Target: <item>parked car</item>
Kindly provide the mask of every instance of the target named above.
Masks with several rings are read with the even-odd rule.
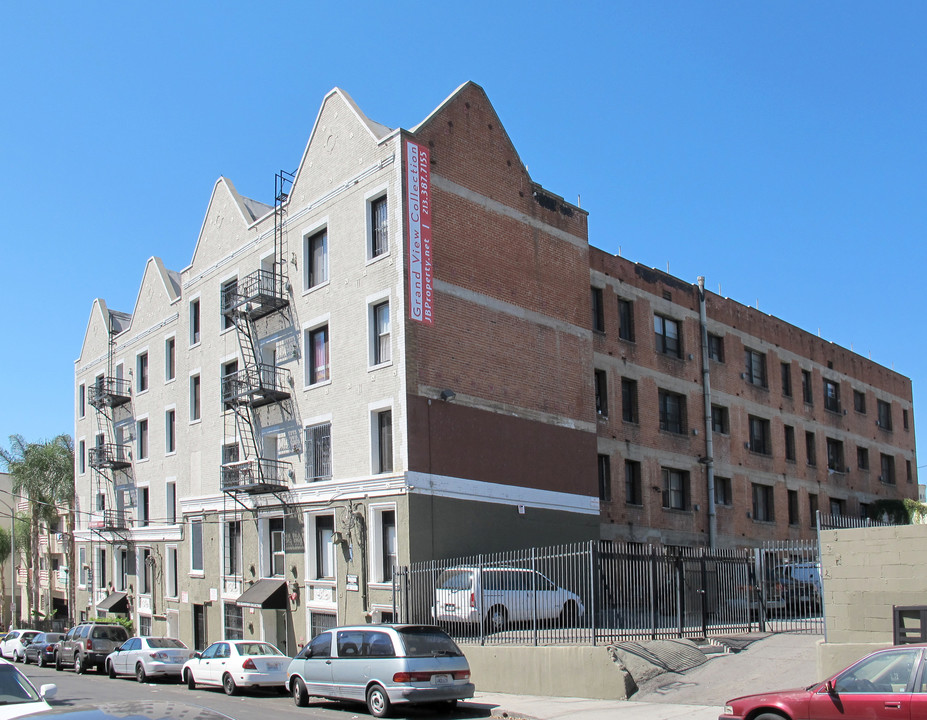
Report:
[[[59,643],[56,661],[56,669],[60,670],[67,665],[73,666],[76,673],[84,673],[93,665],[102,673],[105,668],[105,660],[110,653],[128,639],[128,634],[123,625],[92,622],[80,624],[69,630]]]
[[[0,720],[5,720],[35,713],[52,710],[46,699],[52,697],[56,694],[57,688],[55,684],[44,684],[37,690],[28,678],[17,667],[6,661],[0,659]]]
[[[310,696],[365,703],[371,715],[385,718],[394,703],[429,703],[442,704],[449,710],[456,706],[457,700],[473,697],[475,687],[470,681],[470,668],[464,655],[448,634],[434,625],[367,625],[340,627],[320,633],[290,662],[286,674],[287,687],[297,706],[306,706]]]
[[[57,649],[57,645],[62,636],[62,633],[38,633],[25,648],[24,661],[27,665],[31,662],[35,662],[41,667],[54,663]]]
[[[221,686],[227,695],[236,695],[242,687],[283,687],[286,680],[286,673],[289,657],[280,652],[276,647],[266,642],[239,640],[227,640],[214,643],[201,652],[197,652],[182,666],[182,678],[190,690],[198,685]]]
[[[156,676],[180,678],[183,666],[194,654],[183,642],[176,638],[143,636],[131,638],[107,656],[105,663],[105,669],[111,679],[121,675],[134,675],[138,682],[142,683]]]
[[[433,616],[438,623],[464,622],[477,625],[484,619],[488,631],[500,631],[511,623],[524,622],[536,618],[541,621],[558,621],[568,626],[576,623],[584,614],[584,606],[578,594],[558,586],[543,574],[532,569],[516,567],[451,567],[440,575],[436,584]]]
[[[757,720],[825,720],[829,718],[848,720],[863,718],[874,720],[923,717],[927,711],[926,645],[904,645],[874,652],[823,682],[816,683],[805,688],[743,696],[728,701],[719,720],[743,720],[748,717]]]
[[[23,660],[25,653],[25,646],[40,632],[33,630],[11,630],[0,644],[0,657],[7,659],[11,659],[17,662]]]

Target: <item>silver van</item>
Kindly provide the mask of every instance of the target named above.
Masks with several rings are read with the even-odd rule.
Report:
[[[386,717],[395,703],[428,703],[451,711],[460,699],[472,698],[474,692],[468,662],[456,643],[442,630],[435,626],[404,624],[382,624],[339,627],[320,633],[291,661],[287,670],[286,686],[298,707],[306,706],[310,696],[366,703],[369,713],[375,717]]]

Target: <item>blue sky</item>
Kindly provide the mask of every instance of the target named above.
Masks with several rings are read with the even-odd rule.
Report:
[[[913,380],[916,421],[927,401],[922,305],[927,229],[927,4],[919,2],[654,2],[561,3],[535,1],[453,3],[167,2],[7,3],[0,31],[0,61],[4,98],[0,116],[0,195],[6,203],[2,237],[3,350],[0,354],[0,444],[15,432],[33,441],[73,430],[73,372],[94,297],[104,297],[112,309],[132,311],[147,258],[157,254],[175,271],[188,266],[214,181],[223,174],[245,195],[271,203],[275,171],[296,169],[324,94],[336,85],[347,91],[370,118],[393,127],[412,127],[467,79],[483,85],[534,180],[590,211],[590,243],[693,282],[704,274],[709,287],[893,368]]]

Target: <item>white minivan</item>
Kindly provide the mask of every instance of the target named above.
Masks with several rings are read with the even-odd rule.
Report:
[[[576,593],[560,587],[540,572],[528,568],[493,566],[481,567],[453,567],[446,570],[439,576],[435,589],[434,618],[440,623],[464,622],[477,625],[484,620],[486,630],[492,632],[502,631],[508,624],[529,622],[534,619],[549,622],[556,621],[566,626],[574,625],[584,614],[584,605]]]

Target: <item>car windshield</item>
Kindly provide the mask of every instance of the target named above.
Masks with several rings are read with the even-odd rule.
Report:
[[[276,655],[282,655],[282,653],[275,647],[267,643],[256,643],[238,643],[236,646],[240,655],[247,656]]]
[[[175,648],[186,649],[187,647],[182,641],[172,638],[148,638],[148,645],[152,648]]]
[[[473,572],[465,570],[447,570],[438,578],[437,586],[440,589],[453,590],[463,590],[471,588],[471,580]]]
[[[12,665],[5,664],[0,666],[0,705],[5,705],[40,701],[37,691],[20,671]]]
[[[443,631],[437,628],[426,626],[396,628],[404,642],[407,657],[419,657],[462,656],[463,654],[453,640]]]

